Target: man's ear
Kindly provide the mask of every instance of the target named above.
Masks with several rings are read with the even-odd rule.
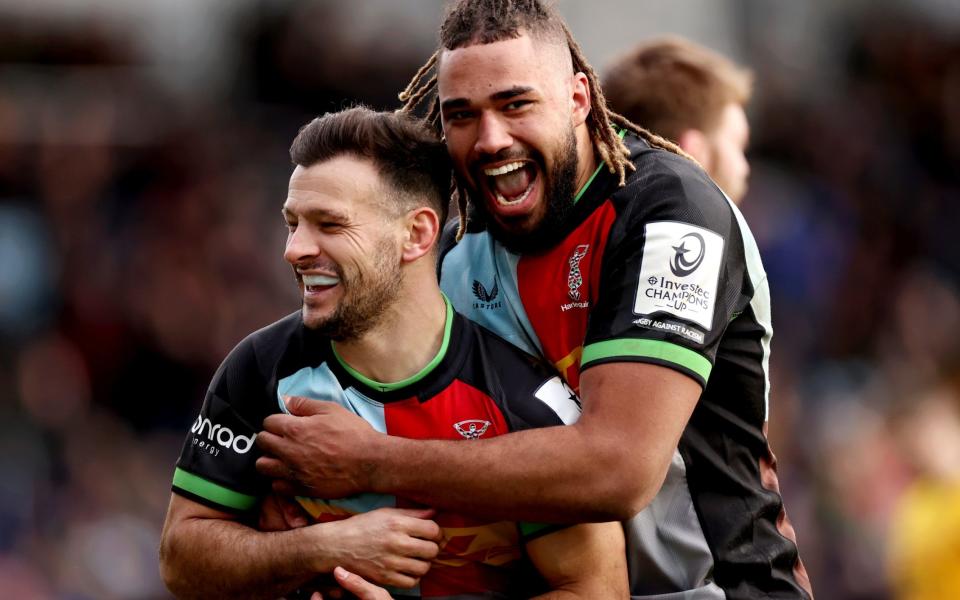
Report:
[[[412,262],[431,252],[438,240],[441,227],[439,217],[435,211],[428,207],[419,207],[408,212],[405,218],[405,238],[402,249],[402,262]]]
[[[712,153],[709,141],[704,133],[698,129],[686,129],[680,135],[676,141],[681,148],[696,159],[704,169],[709,173],[712,168]]]
[[[589,81],[586,75],[580,71],[573,75],[571,95],[572,113],[572,125],[576,127],[584,123],[589,115],[592,104],[592,100],[590,92]]]

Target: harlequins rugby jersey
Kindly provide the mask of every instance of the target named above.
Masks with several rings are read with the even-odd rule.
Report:
[[[477,220],[470,220],[464,239],[454,244],[455,222],[446,228],[440,268],[441,286],[459,311],[525,350],[548,358],[576,390],[583,369],[610,362],[647,362],[674,369],[696,380],[704,390],[680,441],[662,489],[649,506],[626,524],[631,591],[635,598],[808,598],[809,583],[798,554],[793,531],[783,512],[773,458],[765,434],[769,389],[768,366],[771,328],[768,286],[757,246],[739,211],[692,161],[652,147],[632,135],[626,138],[636,169],[623,188],[602,164],[578,196],[562,238],[555,246],[536,254],[520,255],[504,249]]]
[[[295,395],[339,404],[360,416],[379,432],[419,439],[444,439],[469,441],[534,427],[568,424],[580,417],[579,401],[567,385],[547,366],[454,312],[449,304],[442,346],[436,358],[416,376],[394,384],[383,384],[368,380],[339,359],[330,341],[303,326],[299,311],[247,337],[231,352],[214,376],[200,413],[186,439],[174,476],[173,492],[220,510],[236,513],[256,510],[259,499],[269,492],[269,483],[257,474],[254,461],[261,455],[253,442],[265,416],[286,410],[282,398]],[[394,593],[416,597],[498,598],[529,597],[531,590],[524,587],[540,581],[523,556],[522,543],[554,529],[538,525],[484,520],[441,511],[433,519],[443,528],[446,544],[417,589]],[[318,522],[332,521],[377,508],[413,506],[391,495],[363,494],[340,500],[297,499]]]

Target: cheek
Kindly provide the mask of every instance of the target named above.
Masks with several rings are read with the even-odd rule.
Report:
[[[719,152],[714,152],[717,170],[729,176],[740,176],[744,171],[746,166],[746,162],[742,152],[734,145],[727,143],[718,147]]]
[[[445,140],[448,152],[455,164],[463,164],[472,146],[472,139],[470,134],[464,126],[445,130]]]

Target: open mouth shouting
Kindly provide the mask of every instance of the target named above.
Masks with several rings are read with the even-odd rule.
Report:
[[[502,217],[517,217],[529,214],[535,204],[540,183],[540,170],[536,162],[529,160],[514,160],[494,166],[489,166],[482,168],[483,177],[480,178],[491,211]]]

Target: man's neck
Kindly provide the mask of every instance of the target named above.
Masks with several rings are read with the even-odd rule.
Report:
[[[378,325],[355,340],[335,343],[335,350],[341,360],[365,377],[379,383],[396,383],[417,375],[436,357],[443,343],[448,306],[435,283],[433,286],[423,286],[427,290],[412,294],[406,294],[404,299],[395,303]]]
[[[577,147],[578,159],[576,186],[576,192],[579,193],[590,180],[596,170],[599,163],[588,129],[582,125],[576,129],[575,134]]]

